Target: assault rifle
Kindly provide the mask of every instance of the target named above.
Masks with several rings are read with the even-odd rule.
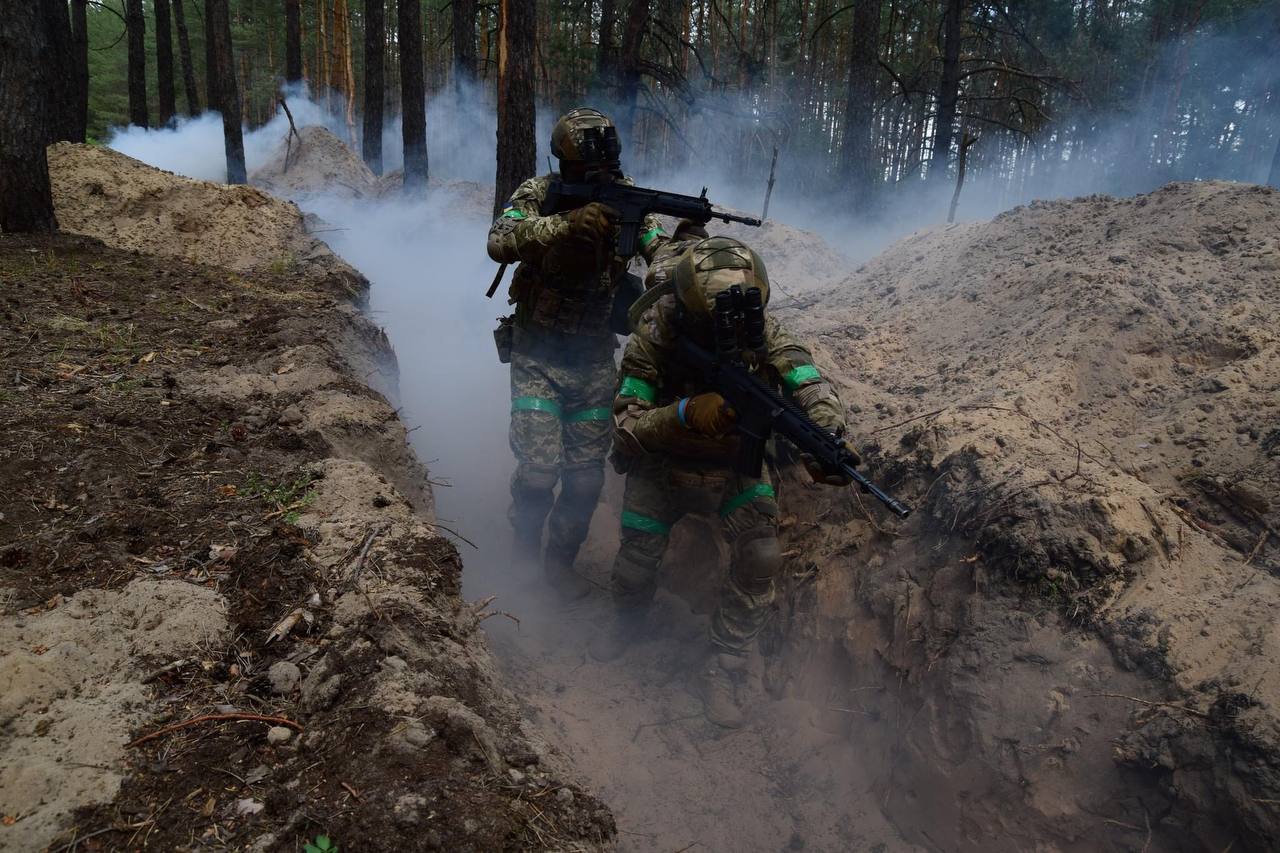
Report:
[[[743,350],[759,354],[765,350],[764,316],[761,294],[757,288],[750,288],[744,293],[738,284],[716,295],[713,316],[716,353],[708,352],[685,334],[677,335],[675,349],[677,359],[723,396],[736,413],[736,429],[740,437],[739,455],[735,466],[740,473],[753,477],[761,476],[766,442],[774,431],[786,438],[802,453],[812,457],[828,473],[842,473],[881,502],[899,518],[908,518],[911,508],[894,498],[855,469],[856,455],[841,438],[813,422],[806,412],[752,375],[743,359]]]
[[[660,214],[682,219],[688,219],[704,225],[715,217],[727,223],[736,222],[757,227],[762,224],[760,219],[738,215],[716,210],[707,197],[705,186],[697,197],[629,185],[613,180],[569,183],[556,176],[551,182],[542,209],[544,215],[567,212],[593,202],[603,203],[619,212],[619,232],[615,251],[620,257],[629,258],[636,254],[640,228],[648,214]]]

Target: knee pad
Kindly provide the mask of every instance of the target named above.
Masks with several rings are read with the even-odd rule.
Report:
[[[558,467],[520,461],[512,477],[511,490],[513,494],[526,494],[530,495],[544,493],[550,495],[558,480],[560,473]]]
[[[602,464],[592,463],[584,466],[566,466],[561,473],[561,500],[574,504],[590,504],[594,506],[598,499],[604,483],[604,473]]]
[[[761,595],[768,591],[782,568],[783,560],[779,541],[771,529],[744,533],[733,544],[732,559],[730,571],[734,581],[745,591],[753,595]]]
[[[638,599],[647,599],[651,597],[655,588],[660,562],[667,543],[666,537],[645,533],[624,531],[622,542],[613,566],[611,584],[615,599],[632,603]]]

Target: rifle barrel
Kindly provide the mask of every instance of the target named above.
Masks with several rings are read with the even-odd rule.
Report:
[[[905,504],[891,496],[851,466],[846,464],[843,467],[845,473],[861,488],[875,497],[897,517],[904,519],[910,516],[912,509]]]

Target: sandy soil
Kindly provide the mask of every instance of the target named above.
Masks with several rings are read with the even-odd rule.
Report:
[[[615,831],[607,810],[566,777],[563,762],[519,715],[478,633],[484,610],[461,601],[458,553],[436,530],[426,472],[407,447],[405,429],[378,387],[391,391],[396,374],[385,336],[356,310],[344,293],[359,276],[335,259],[329,277],[252,266],[237,272],[180,260],[164,241],[139,244],[132,233],[98,224],[119,249],[83,237],[0,241],[5,323],[0,333],[4,434],[20,439],[0,454],[5,493],[0,499],[0,669],[6,684],[0,762],[22,773],[0,786],[0,848],[31,851],[80,843],[102,848],[291,850],[325,832],[346,849],[400,850],[409,836],[423,850],[600,849]],[[156,174],[149,175],[156,219],[169,222],[165,197],[183,207],[186,193],[240,192]],[[84,154],[76,175],[146,168],[87,149],[66,149],[54,158],[59,167]],[[211,714],[264,715],[278,722],[200,720],[167,732],[163,727]],[[297,215],[275,235],[285,242],[308,239]],[[74,209],[75,182],[58,210]]]
[[[920,504],[916,520],[901,531],[870,510],[883,534],[856,520],[864,512],[814,496],[797,504],[792,541],[818,572],[807,652],[837,647],[858,672],[893,672],[910,684],[925,720],[906,752],[913,771],[984,764],[1027,806],[1020,825],[1034,837],[1089,838],[1120,846],[1156,836],[1169,848],[1257,846],[1276,834],[1280,747],[1280,642],[1272,619],[1280,593],[1278,441],[1280,194],[1260,186],[1180,183],[1136,199],[1091,198],[1029,205],[994,219],[914,234],[784,319],[819,341],[853,408],[855,433],[874,454],[876,471]],[[958,808],[971,791],[949,791],[950,835],[988,840],[1006,833],[1010,818],[995,808]],[[1101,732],[1113,760],[1099,766],[1080,738]],[[1028,751],[1013,757],[1002,744],[1012,737]],[[822,531],[803,525],[825,511]]]
[[[48,149],[57,217],[64,231],[96,237],[111,246],[225,268],[236,272],[267,271],[326,281],[356,293],[363,285],[358,274],[333,254],[325,243],[309,235],[300,209],[251,186],[230,186],[185,178],[161,171],[105,147],[59,143]]]

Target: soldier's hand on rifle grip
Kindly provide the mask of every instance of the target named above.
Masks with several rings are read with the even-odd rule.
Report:
[[[569,234],[571,239],[582,244],[594,246],[612,238],[620,213],[613,208],[600,202],[591,202],[584,206],[570,211],[567,218],[570,226]]]
[[[806,454],[801,454],[801,461],[814,483],[841,487],[850,485],[852,481],[850,477],[842,471],[828,472],[813,456]]]
[[[736,413],[719,393],[710,392],[683,399],[677,404],[681,423],[688,428],[702,435],[713,438],[718,438],[730,432],[736,422]]]

